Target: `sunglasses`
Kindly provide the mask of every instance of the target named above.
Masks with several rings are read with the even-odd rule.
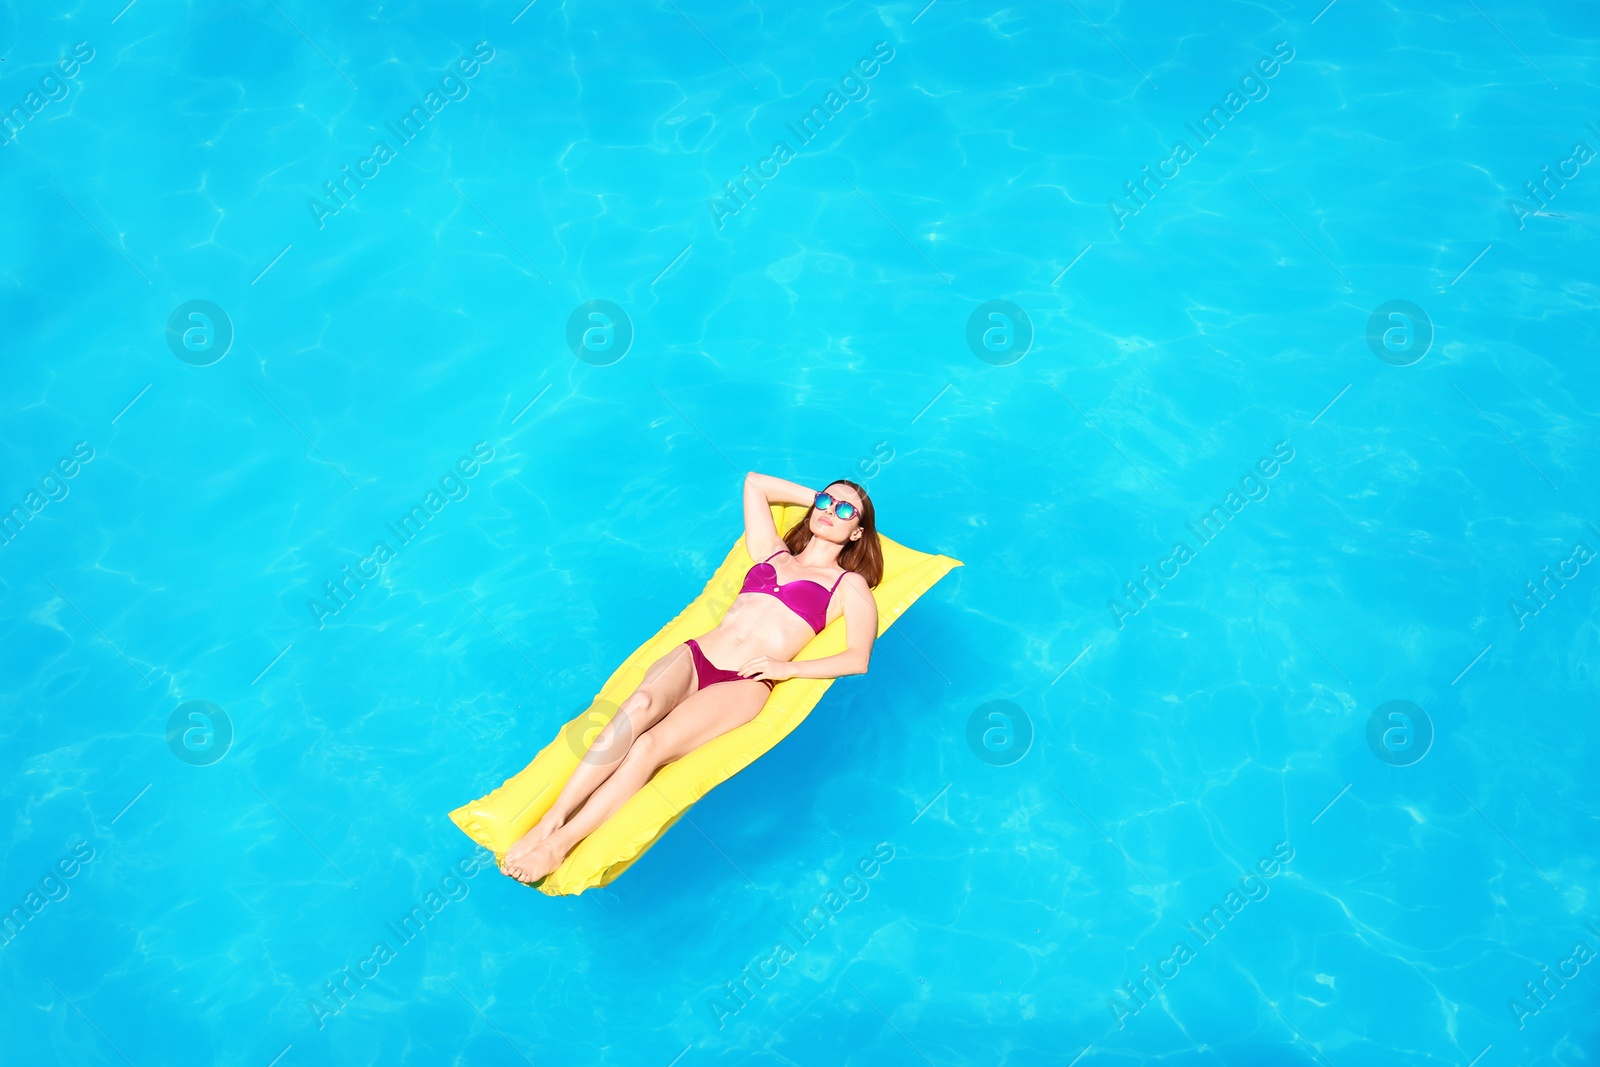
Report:
[[[857,516],[859,509],[854,505],[846,501],[836,499],[826,492],[818,492],[815,499],[814,505],[817,510],[827,511],[830,507],[834,507],[834,513],[841,521],[847,521]]]

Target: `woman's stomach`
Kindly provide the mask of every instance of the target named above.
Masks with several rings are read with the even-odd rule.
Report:
[[[716,628],[696,639],[705,655],[715,664],[726,669],[735,669],[750,659],[761,656],[787,661],[804,648],[814,635],[811,626],[775,597],[760,593],[744,593],[735,598]]]

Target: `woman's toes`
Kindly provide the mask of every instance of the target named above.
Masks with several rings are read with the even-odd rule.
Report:
[[[522,860],[513,860],[508,857],[507,861],[501,866],[502,873],[520,882],[530,883],[530,869],[538,866],[532,857]]]
[[[498,866],[502,873],[520,882],[530,885],[545,877],[559,867],[565,856],[548,840],[526,847],[510,849]]]

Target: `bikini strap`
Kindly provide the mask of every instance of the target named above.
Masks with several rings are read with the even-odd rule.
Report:
[[[836,580],[834,584],[829,590],[830,598],[832,594],[847,573],[851,573],[847,570],[842,571],[840,576]]]
[[[785,548],[780,548],[765,560],[762,562],[769,562],[779,554],[783,553],[785,550]]]

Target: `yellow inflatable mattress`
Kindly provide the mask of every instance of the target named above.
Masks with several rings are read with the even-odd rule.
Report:
[[[781,741],[805,718],[834,680],[797,678],[779,681],[755,719],[716,738],[662,769],[609,819],[590,833],[538,887],[548,895],[572,895],[610,882],[635,861],[697,801]],[[648,667],[677,644],[714,629],[741,586],[745,571],[754,564],[741,535],[699,596],[616,669],[586,710],[568,723],[523,770],[486,795],[449,813],[451,820],[472,839],[495,854],[497,861],[551,806],[593,738],[640,683]],[[879,533],[885,567],[883,579],[873,591],[877,607],[879,637],[921,596],[961,561],[908,548]],[[832,621],[796,655],[795,660],[819,659],[845,650],[845,619]],[[773,505],[775,527],[782,533],[807,516],[809,506]]]

